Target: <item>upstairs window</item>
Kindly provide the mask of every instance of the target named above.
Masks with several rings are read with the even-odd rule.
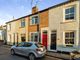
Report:
[[[67,8],[65,11],[65,19],[67,20],[71,20],[75,18],[75,7],[69,7],[71,8]]]
[[[39,22],[38,16],[34,16],[30,19],[32,20],[30,22],[32,26],[33,25],[40,23]]]
[[[10,31],[11,29],[11,24],[8,24],[7,26],[7,30]]]
[[[21,20],[21,27],[25,27],[25,18],[24,18],[22,19]]]

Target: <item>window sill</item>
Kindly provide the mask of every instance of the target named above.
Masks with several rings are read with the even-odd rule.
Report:
[[[9,33],[11,30],[8,30]]]
[[[66,47],[73,47],[73,45],[66,45]]]
[[[38,24],[29,24],[32,25],[40,25]]]
[[[22,28],[26,28],[24,27],[19,27]]]
[[[59,23],[61,24],[68,23],[77,22],[74,20],[68,20],[70,21],[65,21]]]

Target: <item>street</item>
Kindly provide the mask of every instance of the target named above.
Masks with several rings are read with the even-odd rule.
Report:
[[[14,55],[14,56],[10,54],[10,48],[5,46],[0,46],[0,60],[29,60],[29,59],[23,56],[18,55]],[[44,58],[36,59],[39,60],[62,60],[57,58],[47,56]]]

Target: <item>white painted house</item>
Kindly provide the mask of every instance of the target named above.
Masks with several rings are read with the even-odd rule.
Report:
[[[48,35],[48,50],[51,51],[61,51],[70,52],[76,50],[80,50],[79,46],[80,48],[80,0],[76,0],[72,1],[74,0],[65,2],[62,3],[49,8],[49,20]]]

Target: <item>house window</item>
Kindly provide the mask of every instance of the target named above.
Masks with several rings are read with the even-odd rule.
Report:
[[[10,45],[12,43],[11,40],[11,34],[9,34],[9,39]]]
[[[21,40],[22,42],[26,41],[26,34],[21,34]]]
[[[21,27],[25,27],[25,20],[24,17],[21,21]]]
[[[68,45],[73,45],[74,44],[75,34],[74,32],[65,32],[65,44]]]
[[[36,33],[31,33],[31,35],[30,36],[32,37],[30,37],[31,41],[35,42],[39,42],[39,35],[36,31]]]
[[[38,16],[35,16],[31,18],[31,25],[38,24],[39,22]]]
[[[8,31],[12,30],[11,29],[11,24],[8,24],[7,27]]]
[[[67,8],[65,11],[65,19],[68,20],[76,18],[75,17],[75,7],[69,7],[71,8]]]

